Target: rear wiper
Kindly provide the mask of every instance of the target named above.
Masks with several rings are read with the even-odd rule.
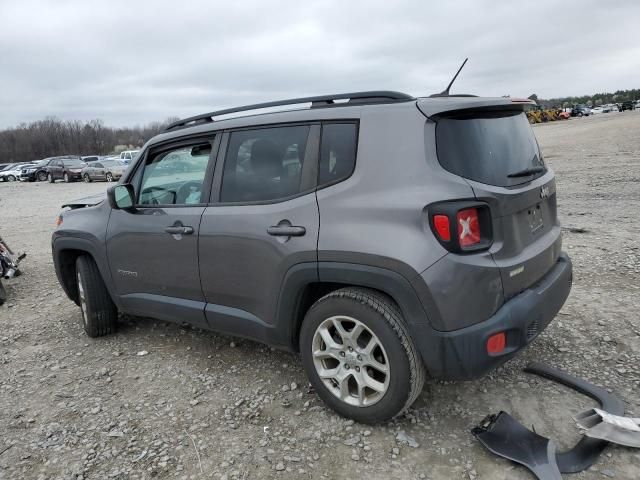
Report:
[[[510,178],[530,176],[535,174],[544,172],[546,171],[545,167],[541,166],[537,166],[529,168],[528,168],[512,173],[508,174],[507,177]]]

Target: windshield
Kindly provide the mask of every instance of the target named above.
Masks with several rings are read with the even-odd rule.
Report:
[[[482,183],[506,187],[525,183],[544,174],[546,170],[542,160],[535,136],[524,113],[514,111],[452,116],[438,119],[436,127],[437,153],[440,164],[447,170],[462,177]],[[527,174],[530,168],[532,173]]]

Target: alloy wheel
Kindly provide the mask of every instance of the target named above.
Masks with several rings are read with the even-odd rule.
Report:
[[[389,388],[390,368],[388,357],[380,340],[365,324],[354,318],[346,316],[333,316],[323,321],[317,328],[314,334],[312,345],[313,362],[318,375],[329,391],[335,396],[347,404],[359,407],[366,407],[374,404],[382,398]]]

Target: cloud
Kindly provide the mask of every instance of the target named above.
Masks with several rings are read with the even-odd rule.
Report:
[[[140,124],[173,116],[187,116],[227,106],[298,96],[373,89],[394,89],[420,96],[442,90],[464,57],[471,58],[452,90],[477,94],[526,96],[534,92],[544,98],[638,87],[637,80],[640,69],[640,38],[637,33],[640,4],[632,0],[612,2],[540,0],[536,2],[455,1],[446,2],[404,1],[239,1],[234,2],[137,0],[59,1],[3,0],[0,4],[0,128],[52,115],[73,119],[101,118],[113,126]]]

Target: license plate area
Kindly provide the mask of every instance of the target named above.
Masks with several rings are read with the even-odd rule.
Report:
[[[536,233],[544,228],[544,223],[541,205],[538,204],[528,209],[528,221],[532,235]]]

